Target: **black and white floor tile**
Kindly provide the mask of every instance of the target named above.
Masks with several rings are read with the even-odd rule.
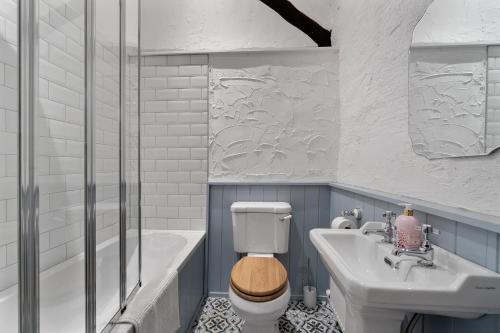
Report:
[[[317,305],[315,309],[309,309],[300,301],[291,301],[286,312],[280,319],[279,324],[280,332],[295,332],[300,333],[304,332],[311,333],[341,333],[334,314],[330,306],[327,302],[323,302]],[[225,298],[220,298],[208,297],[200,313],[198,318],[194,324],[192,332],[199,333],[209,333],[232,332],[237,333],[241,332],[242,321],[232,309],[230,300]]]

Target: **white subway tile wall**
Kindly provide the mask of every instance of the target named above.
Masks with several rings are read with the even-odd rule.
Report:
[[[96,223],[96,239],[97,245],[119,234],[119,188],[120,176],[119,172],[120,144],[119,138],[120,124],[120,111],[119,96],[120,92],[119,77],[119,51],[118,28],[116,24],[111,26],[111,31],[102,31],[105,26],[102,15],[104,13],[97,11],[96,16],[97,25],[96,40],[96,71],[95,75],[96,85],[96,126],[95,130],[96,140]],[[115,22],[116,18],[116,12],[108,20]]]
[[[139,165],[139,114],[138,103],[139,94],[138,59],[137,55],[138,51],[137,47],[128,45],[127,49],[128,59],[126,66],[126,82],[128,82],[125,89],[126,111],[126,132],[125,136],[127,149],[125,154],[126,162],[126,167],[127,195],[126,199],[127,205],[127,229],[134,229],[131,235],[137,236],[139,209],[139,175],[138,171]],[[127,247],[136,246],[130,242],[136,241],[136,240],[127,239]],[[131,281],[131,278],[126,281]]]
[[[143,66],[141,70],[142,90],[141,132],[142,160],[142,209],[143,227],[151,229],[190,229],[194,230],[205,229],[206,219],[207,184],[208,100],[207,96],[208,74],[208,55],[173,55],[171,56],[148,56],[143,58]]]
[[[16,283],[18,274],[17,265],[17,188],[17,137],[18,133],[17,83],[17,0],[0,0],[0,291]]]
[[[40,45],[44,52],[40,52],[39,61],[40,70],[39,147],[39,162],[41,166],[39,174],[40,198],[40,267],[42,271],[67,259],[83,251],[84,155],[84,67],[83,4],[79,1],[61,1],[56,4],[40,0]]]
[[[57,2],[41,0],[39,4],[40,27],[39,80],[40,107],[39,112],[39,174],[40,196],[40,267],[44,270],[83,252],[84,204],[84,35],[83,1],[62,0]],[[0,291],[17,283],[17,119],[17,61],[16,38],[17,4],[15,0],[0,0]],[[106,38],[99,38],[96,47],[96,91],[97,123],[96,133],[97,201],[97,243],[102,242],[117,234],[119,218],[118,210],[119,102],[119,49],[116,44],[104,42]]]
[[[488,46],[488,82],[487,111],[487,125],[486,129],[487,139],[487,147],[490,148],[500,147],[500,46]]]

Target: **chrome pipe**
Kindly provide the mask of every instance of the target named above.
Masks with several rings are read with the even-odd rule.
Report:
[[[119,242],[120,256],[119,260],[120,264],[119,284],[120,288],[119,294],[120,304],[120,310],[124,310],[126,306],[126,241],[127,197],[126,160],[127,156],[126,151],[127,147],[126,142],[126,96],[125,92],[126,86],[126,75],[125,77],[126,64],[126,0],[119,0],[120,31],[119,52],[119,66],[120,70],[119,81],[119,93],[120,97],[119,106],[119,139],[120,143],[119,156],[119,176],[120,180],[119,193],[120,206],[119,231]]]
[[[39,192],[37,175],[38,171],[38,143],[38,115],[37,111],[38,101],[38,86],[39,82],[38,71],[38,0],[18,1],[18,92],[19,117],[18,132],[18,214],[19,220],[18,235],[19,321],[19,333],[39,333],[39,314]]]
[[[122,311],[117,311],[112,317],[108,324],[104,327],[100,333],[108,333],[112,332],[116,325],[121,323],[120,320],[121,314],[122,316]],[[127,298],[127,302],[135,297],[140,288],[139,284],[136,284],[130,294]],[[126,321],[123,323],[130,324],[130,322]]]
[[[142,285],[142,191],[141,168],[141,89],[142,91],[141,82],[141,68],[142,64],[141,45],[141,32],[142,10],[142,0],[138,0],[138,68],[138,144],[137,142],[138,148],[138,231],[139,235],[138,242],[139,256],[138,260],[139,264],[139,278],[139,286]]]
[[[85,318],[85,329],[86,333],[95,333],[96,329],[96,177],[95,154],[95,28],[95,0],[85,0],[85,223],[84,233],[85,243],[85,291],[86,297]]]

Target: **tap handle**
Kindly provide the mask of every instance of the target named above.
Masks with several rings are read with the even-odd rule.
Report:
[[[439,229],[437,229],[428,224],[424,224],[422,225],[423,226],[416,228],[421,230],[424,238],[422,242],[421,246],[423,249],[428,250],[432,249],[432,245],[431,241],[430,236],[431,233],[437,235],[441,234],[440,233]]]
[[[384,214],[383,212],[383,217],[386,218],[387,221],[386,222],[390,224],[391,224],[392,217],[393,218],[397,216],[397,214],[392,211],[388,210],[387,212],[386,210]]]
[[[427,224],[423,224],[420,228],[422,232],[426,238],[432,233],[433,234],[438,235],[440,234],[440,230],[436,228],[435,228],[431,225]]]
[[[397,214],[392,211],[388,210],[383,213],[383,217],[395,217],[396,215]]]

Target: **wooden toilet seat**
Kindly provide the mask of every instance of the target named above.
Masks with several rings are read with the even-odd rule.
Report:
[[[254,302],[267,302],[275,299],[282,295],[286,290],[288,281],[287,272],[279,260],[273,257],[251,257],[247,256],[239,260],[233,267],[231,273],[230,285],[234,292],[243,299]]]

